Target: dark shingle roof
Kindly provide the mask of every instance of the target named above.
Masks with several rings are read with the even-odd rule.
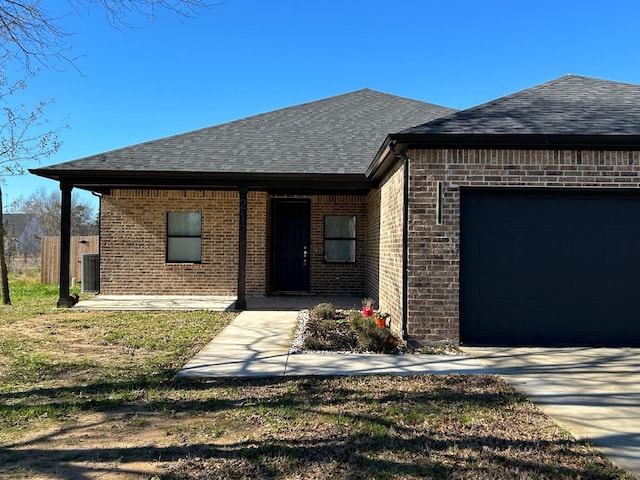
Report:
[[[557,79],[417,126],[401,131],[400,135],[410,134],[425,135],[626,135],[640,135],[640,85],[609,81],[579,76],[568,75]]]
[[[36,215],[32,214],[20,213],[11,214],[13,213],[3,213],[3,222],[5,227],[5,231],[8,235],[15,236],[19,236],[29,225]]]
[[[67,175],[71,177],[82,172],[117,172],[121,175],[144,172],[170,172],[178,174],[189,172],[240,174],[364,174],[367,168],[387,134],[455,111],[436,105],[370,90],[364,89],[358,91],[250,117],[219,125],[87,157],[82,159],[33,170],[35,174],[56,178]]]
[[[6,233],[10,235],[16,235],[22,233],[28,224],[30,219],[30,215],[26,214],[6,214],[6,212],[3,216],[3,221]]]

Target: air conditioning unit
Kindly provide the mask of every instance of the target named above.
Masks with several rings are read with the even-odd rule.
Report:
[[[98,292],[100,288],[100,265],[99,254],[92,253],[94,254],[82,254],[82,292]]]

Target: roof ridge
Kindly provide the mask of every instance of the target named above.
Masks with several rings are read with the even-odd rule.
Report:
[[[600,82],[605,82],[610,84],[614,84],[630,86],[637,87],[640,85],[639,84],[630,82],[626,82],[617,80],[610,80],[602,78],[583,75],[578,75],[569,73],[565,75],[555,80],[558,80],[564,78],[576,78],[595,81]]]
[[[443,123],[459,115],[465,115],[469,113],[481,112],[483,110],[523,96],[539,90],[545,89],[549,87],[569,80],[573,78],[578,78],[605,81],[601,79],[593,78],[584,76],[571,74],[566,74],[557,78],[502,96],[495,98],[483,103],[461,110],[454,112],[450,114],[419,125],[421,127]]]
[[[444,134],[489,135],[534,135],[622,135],[637,135],[640,128],[640,112],[638,100],[640,96],[640,85],[569,74],[498,98],[444,117],[398,132],[399,135],[421,134],[425,135]]]
[[[565,81],[571,78],[578,77],[570,74],[567,74],[552,80],[539,84],[496,98],[475,106],[456,112],[451,115],[464,114],[471,112],[480,111],[486,108],[495,106],[510,100],[517,98],[535,91],[541,90],[548,87]],[[432,122],[429,123],[437,122],[447,117],[443,117]]]

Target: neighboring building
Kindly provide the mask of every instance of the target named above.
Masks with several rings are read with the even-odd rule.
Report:
[[[4,213],[3,218],[5,238],[5,254],[10,257],[15,255],[30,256],[36,256],[40,254],[41,250],[41,240],[45,233],[36,215],[20,213]]]
[[[298,292],[322,294],[364,294],[378,299],[380,308],[391,313],[393,328],[409,340],[501,345],[640,345],[640,325],[635,320],[635,273],[640,265],[636,247],[640,242],[640,86],[567,75],[559,79],[461,112],[368,90],[364,90],[32,171],[61,182],[64,200],[73,186],[101,193],[101,291],[110,294],[233,294],[243,309],[246,296]]]

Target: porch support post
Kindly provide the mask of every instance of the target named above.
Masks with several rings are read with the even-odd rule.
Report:
[[[237,299],[235,305],[235,310],[245,310],[247,306],[245,289],[246,279],[246,259],[247,227],[248,195],[248,187],[239,187],[239,225],[238,248],[238,254]]]
[[[57,303],[57,308],[69,308],[70,263],[71,224],[71,199],[73,186],[65,181],[60,181],[61,197],[60,255],[59,276],[59,299]]]

